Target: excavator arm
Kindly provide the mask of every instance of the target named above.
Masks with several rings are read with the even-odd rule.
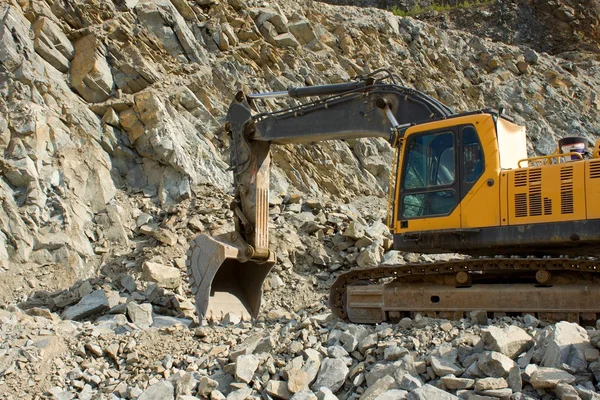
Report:
[[[200,318],[221,318],[225,313],[232,312],[243,317],[256,317],[260,308],[263,281],[275,263],[275,255],[270,251],[268,226],[269,204],[270,144],[294,144],[327,140],[372,137],[383,137],[396,147],[405,129],[410,125],[454,115],[452,110],[433,98],[416,90],[396,85],[391,73],[387,78],[378,80],[371,75],[352,82],[330,85],[296,88],[281,92],[254,94],[237,93],[229,108],[225,128],[231,134],[230,161],[234,176],[235,199],[232,206],[236,220],[236,231],[215,237],[201,234],[192,241],[187,260],[190,285],[196,297],[196,305]],[[263,99],[284,97],[295,98],[318,98],[293,107],[261,113],[254,111],[254,103]]]

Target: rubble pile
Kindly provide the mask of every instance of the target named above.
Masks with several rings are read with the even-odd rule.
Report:
[[[348,324],[337,321],[320,305],[287,316],[265,317],[256,322],[230,321],[195,328],[188,320],[157,315],[135,302],[129,302],[125,314],[108,314],[92,323],[61,319],[57,314],[33,308],[24,312],[16,308],[0,311],[0,331],[5,339],[0,346],[1,389],[32,396],[43,391],[53,398],[64,399],[122,398],[127,399],[242,399],[260,398],[287,399],[495,399],[599,399],[595,384],[600,370],[600,331],[564,321],[553,324],[540,323],[534,316],[489,318],[479,310],[456,322],[424,317],[404,318],[397,323],[372,326]]]

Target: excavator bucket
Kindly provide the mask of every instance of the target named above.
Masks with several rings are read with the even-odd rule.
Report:
[[[220,320],[228,313],[236,314],[243,319],[256,318],[260,309],[263,282],[275,263],[275,257],[271,252],[265,261],[258,261],[250,259],[246,256],[248,247],[236,232],[213,237],[203,234],[199,235],[191,242],[186,261],[189,278],[190,287],[195,296],[197,311],[200,319],[215,320]]]

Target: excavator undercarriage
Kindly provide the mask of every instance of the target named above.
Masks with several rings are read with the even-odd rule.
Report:
[[[394,322],[417,313],[426,316],[453,319],[458,319],[475,310],[483,310],[495,316],[532,314],[542,320],[596,321],[600,312],[600,261],[596,258],[547,258],[496,257],[492,258],[476,258],[378,267],[360,270],[353,270],[340,275],[332,287],[329,300],[332,311],[339,318],[357,323]]]
[[[236,231],[216,237],[201,234],[192,241],[187,257],[188,273],[200,318],[217,320],[230,311],[246,319],[259,315],[263,282],[277,259],[268,246],[270,145],[366,137],[384,137],[396,151],[391,170],[388,200],[388,222],[395,250],[428,254],[460,253],[466,258],[352,270],[340,275],[331,288],[329,302],[334,316],[357,323],[375,323],[398,320],[416,313],[445,318],[459,318],[470,311],[481,310],[498,315],[532,314],[543,320],[596,320],[600,310],[600,144],[597,140],[592,153],[586,151],[587,138],[562,138],[554,155],[528,157],[525,130],[502,113],[490,109],[457,113],[428,95],[397,84],[397,77],[384,69],[347,83],[292,89],[282,92],[255,94],[238,93],[230,106],[225,128],[231,135],[231,164],[234,175],[235,200],[232,205]],[[309,98],[309,102],[270,112],[258,112],[256,103],[273,98]]]

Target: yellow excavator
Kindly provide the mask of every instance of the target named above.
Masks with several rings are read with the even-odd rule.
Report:
[[[389,188],[388,225],[393,236],[394,250],[433,254],[458,253],[468,256],[453,260],[356,269],[340,274],[330,290],[329,304],[335,316],[356,323],[390,322],[415,313],[446,318],[459,318],[472,310],[483,310],[496,315],[532,314],[541,319],[595,320],[600,310],[599,258],[600,252],[600,139],[588,153],[586,138],[570,137],[561,140],[554,155],[527,157],[525,129],[503,113],[490,109],[458,113],[428,95],[397,84],[399,78],[387,70],[379,70],[346,83],[296,88],[280,92],[252,94],[237,93],[228,111],[226,129],[231,134],[231,165],[234,175],[235,199],[232,205],[236,231],[215,237],[201,234],[192,241],[187,258],[188,274],[200,318],[218,318],[229,312],[256,318],[260,308],[263,281],[277,260],[268,246],[270,145],[368,137],[384,137],[395,150]],[[255,111],[261,100],[286,97],[307,100],[299,105],[270,112]]]

